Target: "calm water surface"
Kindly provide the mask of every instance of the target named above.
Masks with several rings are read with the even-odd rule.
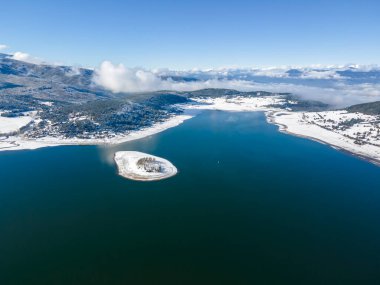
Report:
[[[233,113],[210,111],[165,132],[137,141],[122,144],[115,147],[78,146],[46,148],[32,151],[0,152],[0,284],[204,284],[380,284],[380,168],[357,158],[312,141],[279,133],[276,126],[267,124],[263,113]],[[174,163],[181,172],[171,179],[155,182],[135,182],[118,177],[112,158],[114,152],[119,150],[137,150],[164,157]]]

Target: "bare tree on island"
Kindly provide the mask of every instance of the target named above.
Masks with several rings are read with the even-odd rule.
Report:
[[[154,158],[152,157],[143,157],[138,160],[136,164],[138,168],[145,170],[147,172],[162,172],[162,168],[161,163]]]

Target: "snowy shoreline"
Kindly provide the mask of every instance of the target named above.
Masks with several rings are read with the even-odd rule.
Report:
[[[205,103],[210,105],[191,106],[187,108],[215,110],[238,112],[255,111],[261,111],[265,113],[268,123],[274,124],[279,127],[279,131],[287,134],[296,136],[315,141],[322,144],[328,145],[337,150],[345,152],[365,160],[374,164],[380,167],[380,144],[367,143],[363,145],[355,144],[353,139],[336,132],[327,129],[317,125],[308,123],[302,120],[302,116],[305,112],[294,112],[285,109],[269,107],[278,104],[283,104],[282,100],[276,97],[246,98],[239,98],[229,99],[229,100],[221,98],[199,100],[199,102]],[[328,112],[345,116],[346,115],[343,111],[337,112],[332,111]],[[306,112],[312,114],[314,112]],[[361,116],[366,117],[366,115]]]
[[[185,104],[178,106],[183,109],[183,113],[179,115],[174,116],[163,122],[159,122],[151,127],[140,130],[123,135],[119,135],[105,139],[70,139],[47,137],[41,139],[31,140],[24,139],[19,136],[12,136],[0,138],[0,151],[30,149],[34,149],[51,146],[72,145],[113,145],[122,143],[147,137],[179,125],[185,121],[192,118],[203,110],[216,110],[234,112],[244,112],[261,111],[265,113],[268,122],[279,126],[279,131],[292,135],[314,140],[320,143],[329,145],[334,148],[354,155],[380,166],[380,141],[371,140],[363,144],[357,144],[353,138],[351,133],[340,130],[340,132],[327,128],[328,124],[320,125],[316,124],[315,113],[319,116],[326,114],[333,118],[337,121],[350,115],[354,117],[354,114],[347,114],[342,111],[314,112],[293,112],[284,108],[272,106],[280,106],[285,104],[285,100],[280,97],[273,96],[263,97],[237,97],[231,98],[199,98],[194,100],[192,104]],[[310,116],[309,120],[304,119],[305,114]],[[360,115],[367,120],[366,115]]]
[[[113,145],[122,143],[147,137],[177,126],[185,121],[194,117],[198,112],[194,110],[189,110],[180,115],[174,116],[163,122],[156,123],[153,126],[136,131],[123,135],[118,135],[110,138],[102,139],[68,139],[64,138],[48,137],[32,140],[15,136],[11,136],[3,138],[0,138],[0,151],[23,150],[31,150],[46,147],[69,145]]]
[[[316,141],[316,142],[327,145],[335,149],[355,156],[380,166],[380,147],[368,144],[366,145],[356,145],[353,140],[346,137],[336,132],[330,131],[318,126],[305,123],[299,120],[299,116],[303,113],[299,112],[274,111],[270,111],[266,113],[267,121],[278,126],[280,132]]]

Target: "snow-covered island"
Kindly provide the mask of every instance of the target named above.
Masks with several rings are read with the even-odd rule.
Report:
[[[165,179],[173,176],[177,174],[177,169],[172,163],[165,159],[159,157],[144,153],[135,151],[120,151],[115,153],[114,159],[118,168],[118,173],[122,176],[129,179],[140,181],[151,181]]]

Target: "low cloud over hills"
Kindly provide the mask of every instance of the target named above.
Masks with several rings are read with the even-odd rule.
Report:
[[[40,59],[23,52],[17,52],[12,54],[0,54],[0,83],[11,83],[20,85],[38,92],[34,87],[53,86],[53,90],[59,90],[58,94],[71,98],[78,96],[82,98],[88,94],[102,90],[106,93],[133,93],[163,90],[190,91],[206,88],[222,88],[235,89],[241,91],[252,91],[259,90],[273,92],[289,92],[306,99],[319,100],[341,108],[353,104],[369,102],[380,100],[380,67],[375,65],[371,66],[350,65],[342,66],[281,67],[261,68],[225,68],[202,70],[198,69],[179,71],[165,69],[151,70],[140,68],[129,68],[122,64],[114,64],[106,60],[93,70],[54,65],[50,65]],[[77,90],[71,90],[66,94],[67,86],[74,82]],[[48,92],[47,88],[41,90],[42,94]]]

